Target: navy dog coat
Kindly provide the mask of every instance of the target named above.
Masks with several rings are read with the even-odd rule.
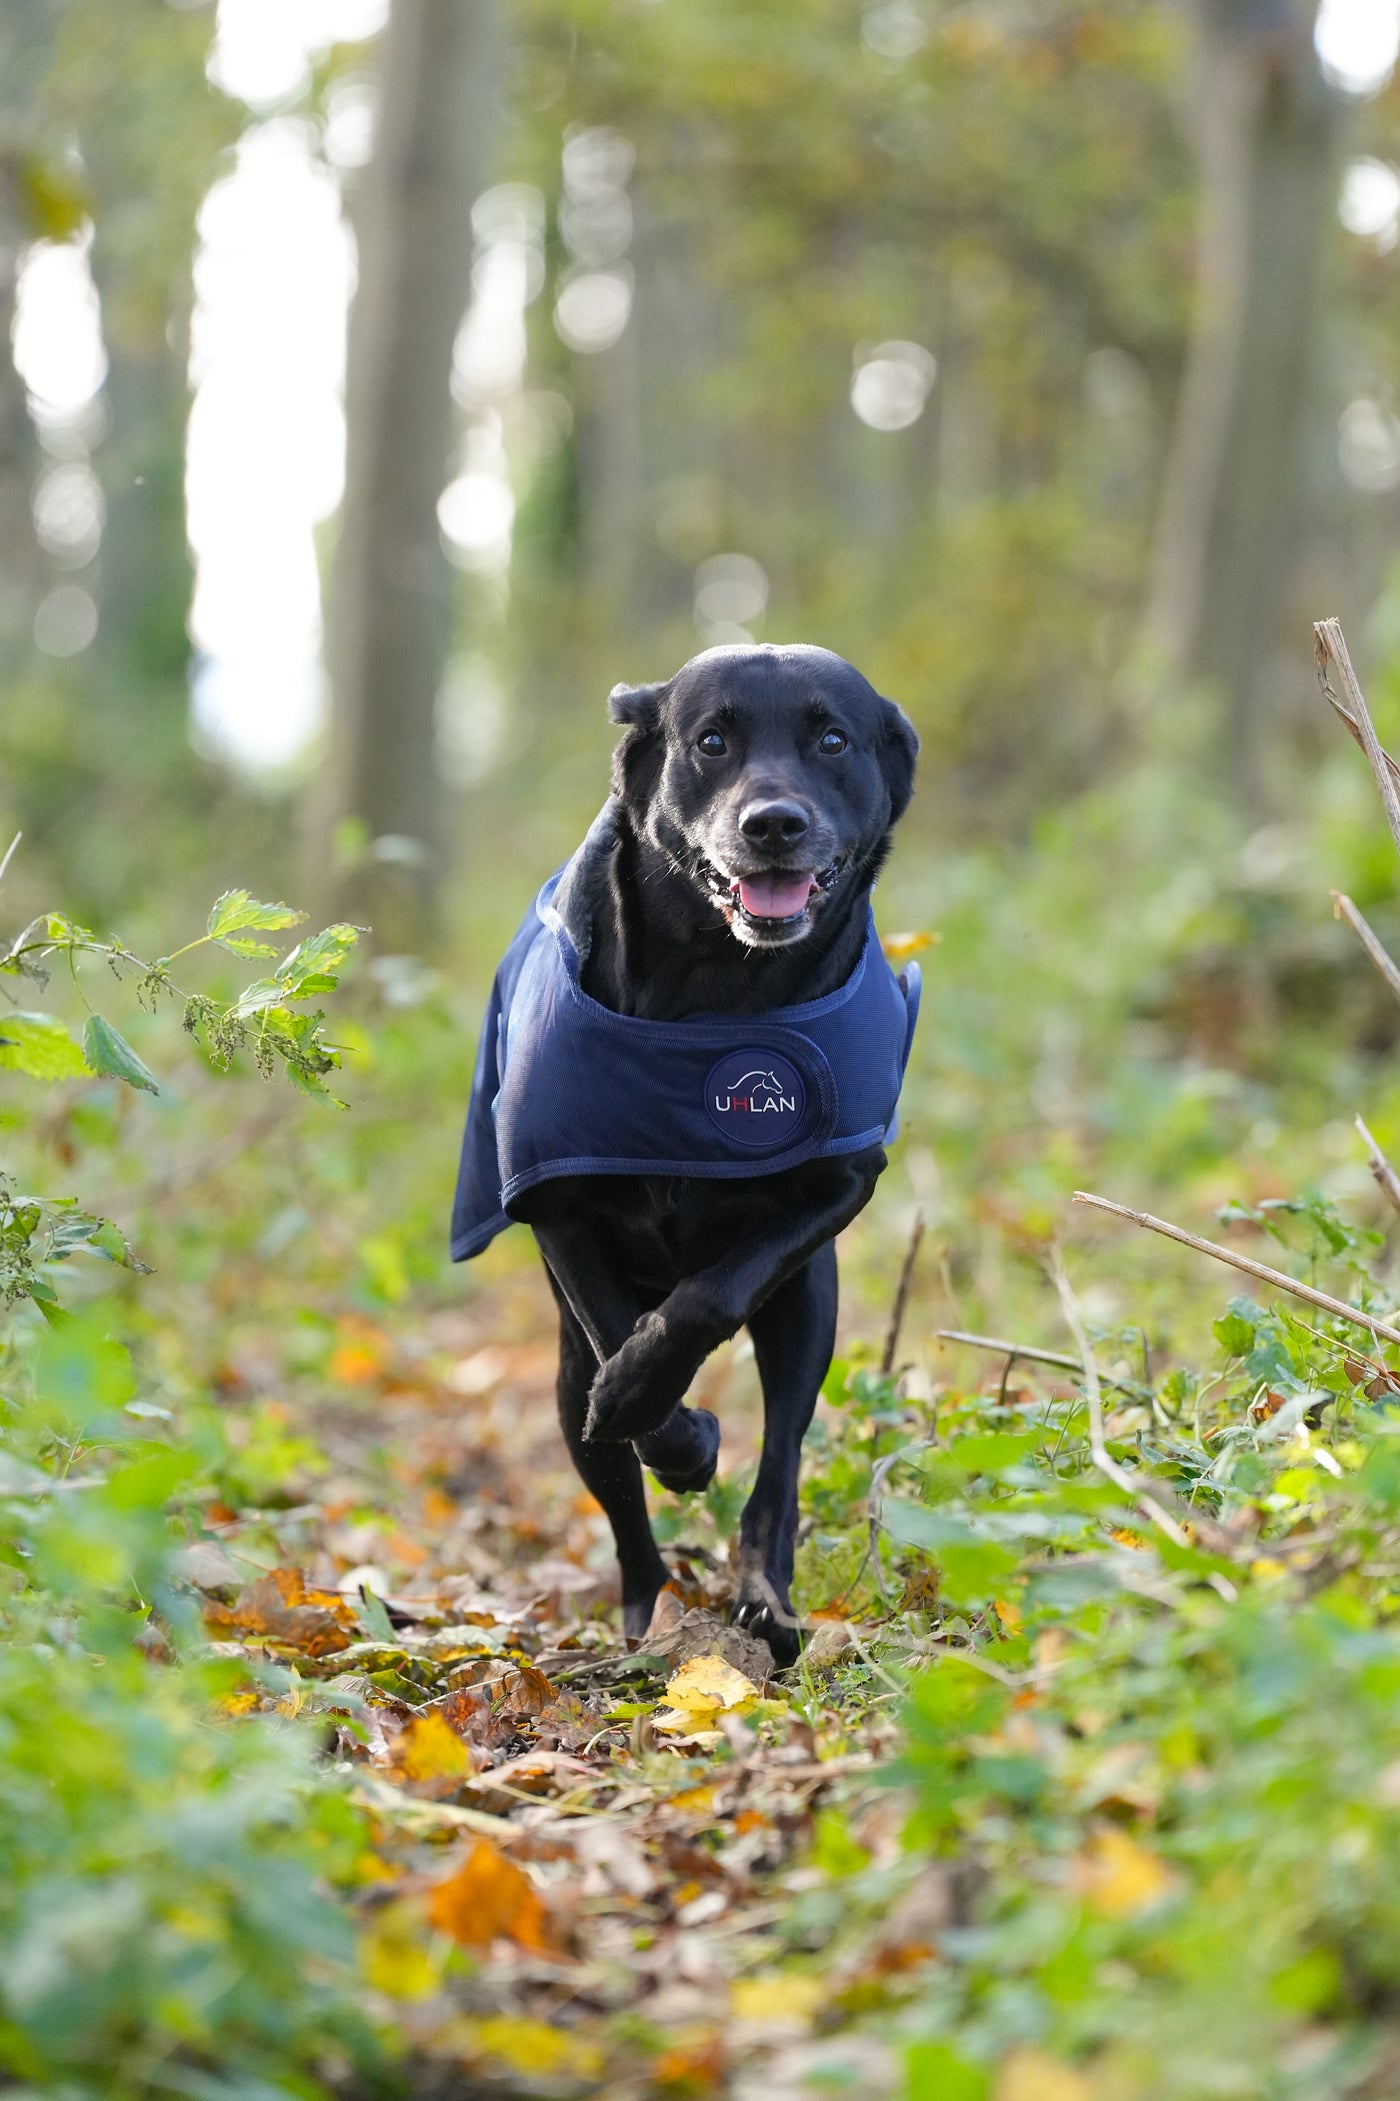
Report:
[[[814,1158],[857,1153],[890,1139],[919,1005],[920,974],[912,962],[897,979],[882,953],[871,914],[864,949],[848,981],[823,999],[755,1014],[697,1016],[667,1023],[620,1015],[588,997],[579,979],[592,931],[581,908],[580,868],[614,842],[612,811],[605,809],[575,857],[541,889],[498,969],[478,1049],[452,1219],[451,1256],[455,1262],[477,1255],[510,1222],[513,1201],[540,1182],[574,1176],[660,1174],[722,1179],[773,1174]]]

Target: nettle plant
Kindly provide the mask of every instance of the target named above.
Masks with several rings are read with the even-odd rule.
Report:
[[[96,961],[149,1012],[166,1000],[180,1004],[184,1029],[202,1045],[216,1069],[227,1071],[237,1053],[248,1050],[264,1079],[281,1072],[298,1090],[330,1106],[344,1107],[325,1082],[341,1063],[340,1049],[324,1037],[324,1011],[312,1002],[334,990],[362,929],[339,922],[299,941],[279,958],[278,946],[263,938],[301,924],[307,915],[282,903],[263,903],[239,888],[220,895],[209,913],[205,932],[171,953],[148,961],[116,938],[105,938],[57,912],[40,914],[15,938],[0,960],[0,1039],[0,1067],[46,1083],[88,1076],[115,1079],[140,1092],[159,1093],[158,1081],[125,1036],[92,1002],[80,966]],[[78,1253],[88,1252],[139,1272],[145,1269],[119,1228],[70,1200],[24,1194],[0,1171],[0,1307],[31,1300],[45,1317],[54,1318],[59,1302],[46,1270]],[[208,947],[274,967],[228,999],[183,986],[174,967]],[[87,1012],[79,1038],[57,1014],[25,1008],[5,978],[42,992],[64,966]]]

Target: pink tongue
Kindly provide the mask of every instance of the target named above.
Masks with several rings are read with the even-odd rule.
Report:
[[[740,879],[738,887],[740,903],[747,914],[755,918],[782,919],[794,917],[804,909],[813,887],[811,874],[802,873],[781,873]]]

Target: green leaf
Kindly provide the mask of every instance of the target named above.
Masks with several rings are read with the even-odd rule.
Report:
[[[305,919],[306,914],[281,903],[262,903],[253,899],[247,891],[239,889],[223,893],[216,901],[209,914],[207,930],[208,936],[241,954],[273,955],[276,951],[261,944],[239,945],[229,940],[229,936],[252,929],[275,930],[298,924]]]
[[[39,1080],[57,1080],[81,1075],[85,1069],[83,1050],[64,1024],[55,1017],[39,1013],[17,1012],[0,1017],[0,1068],[17,1071]]]
[[[985,2067],[972,2063],[957,2055],[946,2045],[936,2042],[917,2042],[909,2046],[906,2057],[908,2101],[984,2101],[990,2090],[990,2077]]]
[[[88,1069],[95,1074],[118,1078],[135,1088],[157,1094],[159,1090],[155,1078],[124,1038],[100,1015],[92,1014],[84,1028],[83,1053]]]
[[[339,971],[364,929],[345,923],[337,923],[298,944],[279,966],[277,976],[283,988],[282,996],[296,998],[334,989]]]
[[[361,1584],[356,1606],[358,1617],[372,1640],[392,1644],[396,1638],[395,1630],[381,1598],[367,1584]]]

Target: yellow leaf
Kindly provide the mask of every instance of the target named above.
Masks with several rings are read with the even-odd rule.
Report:
[[[883,952],[889,961],[903,961],[929,948],[941,940],[941,934],[921,930],[895,933],[883,937],[881,944]]]
[[[1075,1883],[1091,1909],[1109,1917],[1126,1917],[1146,1909],[1161,1898],[1171,1885],[1171,1873],[1160,1857],[1117,1828],[1108,1828],[1097,1834],[1080,1854],[1076,1863]]]
[[[475,1762],[468,1746],[440,1713],[431,1712],[410,1718],[394,1749],[394,1765],[406,1780],[418,1782],[468,1777],[475,1771]]]
[[[486,1839],[478,1839],[470,1846],[453,1875],[434,1886],[428,1897],[428,1914],[432,1923],[463,1946],[481,1948],[502,1936],[527,1947],[542,1948],[548,1944],[547,1918],[543,1904],[527,1875]]]
[[[373,1914],[372,1924],[360,1940],[360,1967],[367,1982],[375,1989],[403,2002],[425,1999],[438,1989],[441,1968],[422,1938],[421,1913],[416,1905],[403,1902],[387,1905]]]
[[[522,2016],[500,2015],[474,2020],[467,2024],[463,2039],[470,2052],[495,2058],[525,2076],[593,2078],[602,2070],[602,2053],[598,2046],[559,2028]]]
[[[692,1658],[668,1681],[664,1695],[676,1708],[692,1712],[741,1710],[746,1703],[757,1697],[758,1688],[741,1673],[717,1655]]]
[[[995,2088],[995,2101],[1092,2101],[1092,2091],[1088,2082],[1076,2071],[1037,2049],[1017,2048],[1001,2064]]]
[[[771,1975],[735,1980],[731,1988],[731,2008],[737,2018],[759,2021],[779,2020],[806,2023],[812,2019],[829,1995],[829,1988],[818,1978],[804,1975],[775,1973]]]
[[[668,1798],[666,1806],[669,1810],[690,1815],[708,1815],[715,1809],[716,1791],[712,1785],[700,1785],[687,1788]]]

